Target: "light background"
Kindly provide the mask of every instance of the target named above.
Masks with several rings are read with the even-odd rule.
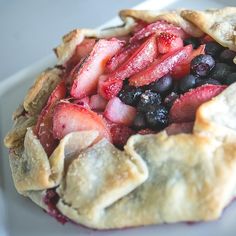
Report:
[[[13,74],[25,67],[41,59],[49,54],[53,48],[59,44],[62,35],[75,28],[84,27],[96,27],[107,21],[116,15],[119,10],[125,8],[129,8],[142,2],[142,0],[38,0],[0,0],[0,81]]]

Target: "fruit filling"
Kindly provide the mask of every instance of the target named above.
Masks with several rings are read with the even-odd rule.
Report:
[[[48,189],[43,199],[43,202],[47,205],[48,209],[47,213],[53,217],[59,222],[62,224],[64,224],[69,221],[68,220],[63,214],[59,213],[61,212],[57,209],[56,204],[58,203],[59,199],[59,197],[55,190],[56,189]]]
[[[193,38],[182,29],[167,22],[160,20],[150,24],[139,20],[131,35],[125,35],[125,41],[116,38],[102,39],[87,38],[77,46],[73,55],[63,66],[64,75],[62,77],[62,81],[51,94],[46,105],[39,116],[35,131],[48,156],[52,153],[59,140],[72,131],[97,130],[99,134],[98,140],[104,137],[118,147],[122,149],[130,136],[137,133],[142,134],[157,133],[164,129],[168,134],[191,133],[196,111],[200,105],[221,93],[227,86],[236,81],[236,67],[233,62],[236,52],[223,47],[207,35],[200,38]]]

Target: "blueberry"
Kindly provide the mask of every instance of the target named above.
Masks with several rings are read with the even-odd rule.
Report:
[[[215,42],[207,42],[205,48],[205,53],[212,56],[212,57],[217,58],[224,48],[219,44]]]
[[[148,111],[153,105],[157,106],[160,105],[162,101],[161,96],[159,93],[154,92],[150,90],[146,90],[140,97],[140,99],[137,105],[138,112],[139,111],[145,112]]]
[[[124,103],[128,105],[130,105],[135,106],[139,100],[140,97],[142,93],[142,90],[139,86],[138,88],[132,86],[126,85],[125,85],[119,93],[118,96],[121,100]]]
[[[184,40],[184,44],[185,46],[191,44],[192,44],[193,48],[195,49],[199,47],[200,46],[200,42],[198,38],[191,37],[189,38]]]
[[[229,85],[235,82],[236,82],[236,72],[234,73],[232,73],[228,75],[225,81],[227,85]]]
[[[222,63],[223,62],[230,64],[233,64],[233,60],[235,56],[236,58],[236,52],[229,49],[224,49],[226,50],[222,51],[219,57],[219,59]]]
[[[190,74],[190,75],[185,76],[184,78],[180,80],[179,88],[182,93],[186,92],[190,89],[195,87],[196,80],[196,76]]]
[[[223,83],[226,77],[231,73],[232,73],[232,68],[228,65],[224,63],[216,63],[215,67],[212,70],[209,76],[209,78],[216,80],[217,80],[222,83]]]
[[[146,128],[146,126],[145,115],[143,113],[139,112],[136,116],[133,123],[133,128],[136,130],[138,130]]]
[[[164,105],[169,109],[170,109],[175,101],[175,100],[179,98],[179,95],[177,93],[173,92],[171,93],[167,96],[165,97],[164,101]]]
[[[161,106],[156,107],[156,109],[154,110],[147,111],[145,115],[146,115],[146,121],[148,126],[153,129],[158,130],[164,128],[168,123],[168,113],[167,109],[163,106],[159,105]]]
[[[196,81],[196,87],[198,87],[206,84],[221,85],[221,83],[217,80],[209,78],[210,79],[204,79],[198,78]]]
[[[173,80],[171,76],[170,75],[166,75],[164,76],[158,80],[150,84],[149,83],[148,89],[149,89],[158,93],[164,94],[170,91],[173,86]]]
[[[191,72],[195,75],[201,76],[205,76],[208,75],[211,70],[215,65],[215,61],[212,56],[208,55],[201,54],[201,55],[196,56],[191,62]]]

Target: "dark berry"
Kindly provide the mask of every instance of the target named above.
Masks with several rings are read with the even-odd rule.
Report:
[[[196,80],[196,76],[190,74],[190,75],[185,76],[183,79],[181,79],[179,84],[179,88],[182,93],[186,92],[190,89],[194,88],[195,86]]]
[[[228,75],[225,81],[227,85],[229,85],[235,82],[236,82],[236,73],[232,73]]]
[[[170,75],[166,75],[164,76],[158,80],[149,84],[148,89],[149,89],[158,93],[164,94],[170,91],[173,86],[173,80],[171,76]]]
[[[224,63],[216,63],[215,67],[212,70],[209,76],[209,78],[216,80],[217,80],[222,83],[223,83],[223,82],[230,73],[232,73],[232,68],[228,65]]]
[[[121,100],[124,103],[128,105],[132,105],[135,106],[139,100],[140,97],[142,93],[142,89],[139,87],[137,88],[132,86],[126,85],[125,85],[119,93],[118,96]]]
[[[215,42],[207,42],[205,48],[205,53],[212,56],[212,57],[217,58],[224,48],[219,44]]]
[[[157,106],[161,104],[162,100],[161,99],[161,95],[158,93],[154,92],[150,90],[146,90],[140,97],[140,99],[137,105],[138,112],[139,111],[145,112],[149,110],[152,105],[157,105]]]
[[[230,64],[233,64],[233,60],[235,56],[236,58],[236,52],[229,49],[224,49],[226,50],[222,51],[219,57],[219,59],[222,63],[223,62]]]
[[[192,38],[185,39],[184,42],[184,46],[191,44],[192,44],[193,48],[195,49],[199,47],[200,46],[200,42],[198,38],[190,37]]]
[[[217,80],[209,78],[211,79],[203,79],[199,78],[197,79],[196,80],[196,87],[198,87],[206,84],[221,85],[221,83]]]
[[[173,92],[171,93],[167,96],[165,97],[164,101],[164,105],[169,109],[170,109],[175,101],[175,100],[179,98],[179,95],[177,93]]]
[[[159,105],[155,110],[147,111],[145,115],[146,115],[146,121],[148,126],[153,129],[158,130],[164,128],[168,123],[168,113],[167,109],[163,106]]]
[[[146,128],[146,126],[145,115],[143,113],[139,112],[136,116],[133,123],[133,128],[136,130],[138,130]]]
[[[196,56],[191,62],[191,72],[195,75],[201,76],[205,76],[208,75],[211,70],[215,65],[215,61],[212,56],[208,55],[201,54],[201,55]]]
[[[178,81],[174,81],[173,86],[172,92],[176,93],[177,94],[181,93],[179,87],[179,82]]]

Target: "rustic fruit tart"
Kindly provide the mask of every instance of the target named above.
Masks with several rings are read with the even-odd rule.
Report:
[[[13,115],[15,125],[5,138],[5,144],[9,149],[10,162],[15,185],[18,192],[30,198],[62,223],[70,220],[89,227],[101,229],[120,228],[162,223],[206,221],[219,218],[225,206],[236,196],[236,83],[236,8],[228,7],[223,9],[202,11],[186,10],[161,13],[146,11],[124,10],[119,13],[125,25],[100,31],[86,29],[74,30],[63,38],[63,43],[55,49],[58,60],[58,64],[42,73],[29,90],[22,104]]]

